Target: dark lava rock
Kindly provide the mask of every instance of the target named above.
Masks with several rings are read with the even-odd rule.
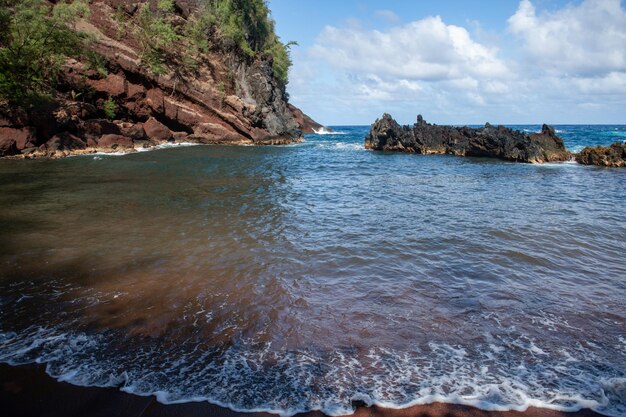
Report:
[[[593,165],[609,167],[626,167],[626,143],[617,142],[608,147],[596,146],[598,147],[587,147],[575,156],[577,162],[586,165]]]
[[[501,126],[493,126],[488,123],[482,128],[443,126],[433,125],[426,122],[421,115],[417,115],[417,122],[412,126],[400,126],[389,114],[385,114],[371,126],[370,132],[365,139],[365,148],[370,149],[388,151],[398,151],[422,154],[447,154],[463,156],[473,156],[490,157],[519,162],[538,163],[569,160],[570,154],[566,151],[563,141],[555,133],[553,128],[544,124],[541,133],[528,134]]]

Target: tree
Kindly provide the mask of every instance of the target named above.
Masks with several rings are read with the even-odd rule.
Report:
[[[80,55],[87,37],[74,28],[79,17],[85,17],[90,11],[86,0],[62,1],[53,6],[45,0],[0,0],[0,97],[12,104],[19,106],[25,106],[34,99],[51,91],[53,85],[56,81],[61,65],[69,57]]]

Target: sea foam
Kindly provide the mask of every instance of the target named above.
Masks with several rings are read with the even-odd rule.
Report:
[[[118,387],[125,392],[142,396],[153,395],[164,404],[205,401],[242,412],[266,411],[288,416],[311,410],[319,410],[333,416],[353,413],[352,402],[356,400],[389,408],[402,408],[435,402],[442,402],[474,406],[487,410],[510,410],[523,411],[532,406],[564,411],[575,411],[588,408],[610,416],[620,416],[626,414],[626,377],[617,370],[598,362],[592,348],[579,346],[548,354],[538,341],[524,337],[505,340],[486,346],[461,346],[432,342],[413,351],[402,351],[386,348],[371,348],[362,352],[351,349],[321,352],[313,350],[275,351],[267,344],[232,347],[220,353],[178,346],[171,351],[154,346],[120,350],[113,335],[70,333],[44,327],[32,327],[21,333],[9,332],[0,333],[0,361],[15,365],[29,363],[47,363],[47,373],[59,380],[83,386]]]

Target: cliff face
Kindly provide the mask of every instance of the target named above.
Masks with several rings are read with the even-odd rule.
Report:
[[[475,156],[492,157],[519,162],[537,163],[568,160],[571,156],[566,150],[562,139],[556,136],[554,129],[544,124],[541,133],[533,134],[527,134],[501,126],[494,126],[487,124],[482,128],[457,127],[433,125],[425,122],[420,114],[417,118],[417,122],[412,126],[401,126],[388,114],[384,114],[382,118],[377,120],[372,126],[370,132],[365,140],[365,147],[369,149],[389,151],[398,151],[425,154],[447,154],[463,156]]]
[[[257,56],[252,58],[217,48],[212,48],[200,54],[193,68],[179,71],[176,61],[158,76],[144,64],[141,42],[134,29],[138,24],[142,7],[146,1],[97,0],[89,3],[90,15],[76,24],[76,30],[87,33],[93,40],[89,46],[103,61],[99,70],[83,60],[68,60],[63,67],[54,100],[45,108],[27,112],[7,112],[0,116],[0,156],[21,155],[28,157],[43,156],[55,157],[97,150],[118,150],[152,146],[167,141],[181,141],[220,144],[283,144],[300,140],[303,127],[302,112],[288,103],[284,90],[274,73],[270,56]],[[184,25],[198,3],[187,0],[176,0],[172,26]]]

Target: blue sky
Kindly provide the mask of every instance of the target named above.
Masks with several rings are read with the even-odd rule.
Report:
[[[488,121],[495,123],[626,123],[626,8],[621,0],[533,0],[447,1],[301,0],[268,0],[279,35],[283,41],[295,40],[300,44],[292,50],[293,65],[288,88],[292,102],[321,123],[331,125],[370,124],[384,112],[389,112],[401,122],[411,123],[419,112],[433,123],[478,124]]]

